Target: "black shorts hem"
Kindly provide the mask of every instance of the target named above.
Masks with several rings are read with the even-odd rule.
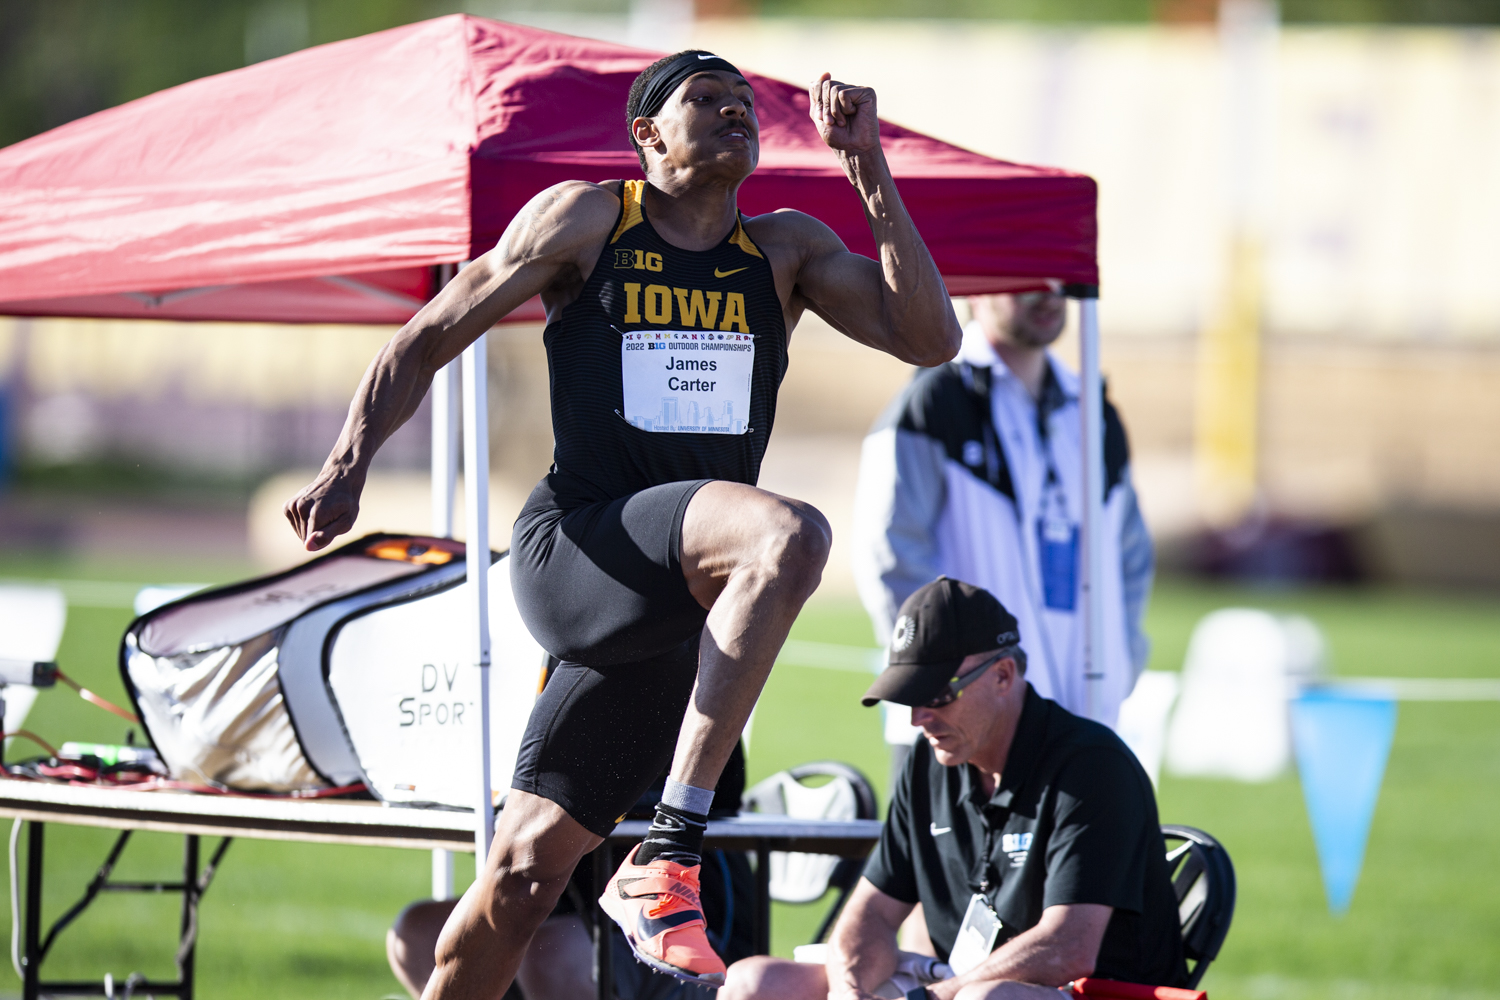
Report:
[[[595,836],[608,839],[619,821],[619,817],[602,818],[579,804],[573,802],[563,789],[545,787],[548,783],[537,781],[525,781],[518,779],[512,782],[512,789],[529,793],[548,800],[560,807],[568,816]]]
[[[692,499],[702,487],[713,480],[697,480],[690,483],[680,496],[671,523],[668,549],[672,568],[680,577],[682,573],[681,551],[682,547],[682,528],[686,511]]]

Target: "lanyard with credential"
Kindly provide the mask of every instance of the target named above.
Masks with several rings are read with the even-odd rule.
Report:
[[[991,954],[1003,928],[1003,924],[995,909],[991,898],[998,888],[999,878],[992,861],[994,829],[986,822],[984,856],[977,860],[976,870],[971,873],[970,885],[973,893],[948,957],[948,963],[956,975],[962,975],[979,965]]]
[[[1025,505],[1021,498],[1023,493],[1012,467],[1005,459],[998,436],[998,402],[993,394],[994,383],[992,369],[964,363],[960,368],[965,387],[976,410],[983,440],[983,465],[986,483],[1012,497],[1018,532],[1025,534]],[[1036,565],[1024,555],[1018,560],[1029,605],[1039,611],[1043,608],[1042,594],[1043,588]],[[1044,628],[1026,642],[1034,657],[1040,652],[1045,671],[1050,674],[1058,669],[1049,631]],[[1048,454],[1050,464],[1050,444]]]
[[[1050,415],[1057,407],[1054,395],[1059,391],[1049,371],[1036,407],[1037,431],[1045,457],[1046,469],[1036,527],[1039,563],[1045,608],[1071,613],[1076,609],[1078,556],[1080,532],[1078,525],[1072,522],[1053,453],[1050,431]]]

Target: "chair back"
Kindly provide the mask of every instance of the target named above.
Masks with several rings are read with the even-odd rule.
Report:
[[[742,801],[746,811],[804,819],[850,820],[879,818],[874,788],[863,774],[848,764],[832,761],[817,761],[773,774],[747,790]],[[772,852],[770,856],[770,893],[773,900],[790,903],[809,903],[820,899],[830,886],[842,890],[853,886],[863,868],[862,860],[815,854]],[[810,783],[825,778],[830,780],[817,784]]]
[[[1163,824],[1161,828],[1166,845],[1168,866],[1177,901],[1185,955],[1190,964],[1188,979],[1183,985],[1190,989],[1195,988],[1218,953],[1230,927],[1236,900],[1236,882],[1234,868],[1227,852],[1215,838],[1193,827]]]

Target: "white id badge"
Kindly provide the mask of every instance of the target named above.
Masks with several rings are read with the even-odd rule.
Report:
[[[684,331],[633,331],[622,333],[621,359],[624,417],[632,425],[647,432],[746,434],[754,364],[755,340],[750,335]]]
[[[983,894],[975,894],[971,899],[947,963],[956,975],[963,975],[984,961],[993,950],[1002,926],[1002,922]]]

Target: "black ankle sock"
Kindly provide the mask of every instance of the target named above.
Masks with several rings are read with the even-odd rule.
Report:
[[[633,863],[644,866],[659,857],[689,867],[700,864],[703,837],[708,819],[707,815],[687,811],[659,802],[652,823]]]

